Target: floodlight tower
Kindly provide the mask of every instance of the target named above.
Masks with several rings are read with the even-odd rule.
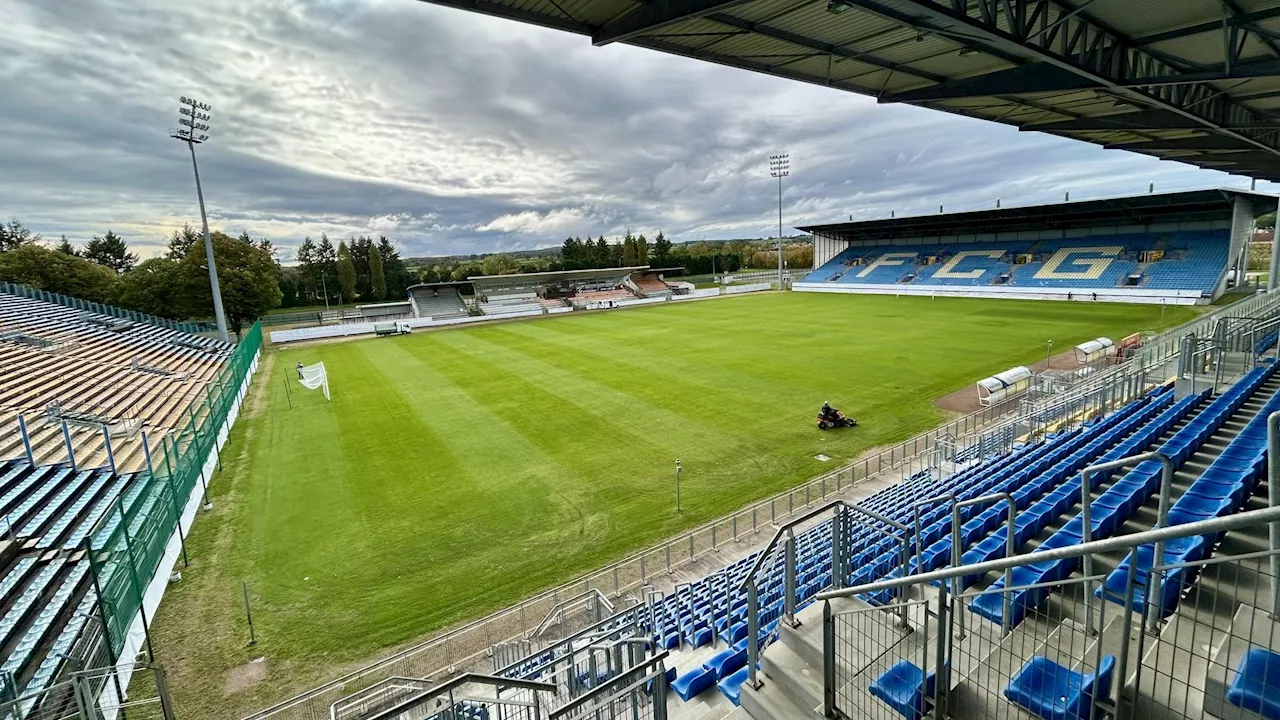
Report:
[[[171,137],[187,143],[190,151],[203,227],[204,241],[211,286],[216,324],[220,338],[225,342],[229,340],[210,232],[203,197],[194,147],[208,139],[208,135],[204,134],[209,128],[207,122],[210,118],[211,105],[183,96],[180,100],[178,129],[171,131]]]
[[[784,289],[783,251],[782,246],[782,178],[789,175],[789,153],[769,155],[770,175],[778,179],[778,275],[779,279],[778,284],[779,291]]]

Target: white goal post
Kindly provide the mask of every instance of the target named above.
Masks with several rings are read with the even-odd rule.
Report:
[[[307,366],[301,366],[298,368],[299,382],[302,386],[310,390],[321,389],[326,400],[330,400],[330,390],[325,367],[323,361],[315,364]]]

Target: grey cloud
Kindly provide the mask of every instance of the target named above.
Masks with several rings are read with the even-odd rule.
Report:
[[[0,0],[12,41],[0,66],[0,214],[19,217],[47,235],[82,240],[111,227],[147,252],[157,252],[167,231],[197,217],[186,149],[168,137],[179,94],[196,94],[214,105],[212,141],[199,149],[212,221],[233,233],[245,228],[289,247],[306,235],[381,232],[397,239],[410,255],[556,245],[566,234],[663,230],[677,239],[765,235],[776,231],[776,185],[767,177],[766,154],[778,148],[792,152],[793,174],[784,184],[784,220],[792,224],[935,210],[939,203],[953,209],[1056,199],[1068,188],[1078,197],[1140,190],[1152,179],[1165,188],[1240,182],[1228,176],[912,107],[878,106],[869,99],[624,46],[594,48],[583,38],[405,0],[225,0],[179,4],[163,0]]]

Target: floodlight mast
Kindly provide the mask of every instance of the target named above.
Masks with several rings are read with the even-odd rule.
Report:
[[[171,132],[171,137],[187,143],[191,156],[203,228],[204,241],[213,301],[215,318],[220,340],[229,341],[226,318],[223,307],[215,259],[194,149],[195,145],[203,143],[209,136],[204,132],[210,129],[207,122],[210,118],[211,105],[183,96],[180,101],[178,128]]]
[[[769,155],[770,170],[771,176],[777,178],[778,182],[778,235],[777,239],[778,247],[778,290],[783,290],[785,286],[784,275],[782,236],[782,178],[789,175],[789,153]]]

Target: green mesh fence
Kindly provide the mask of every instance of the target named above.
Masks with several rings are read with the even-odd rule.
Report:
[[[147,585],[157,570],[167,542],[177,527],[183,506],[197,484],[205,481],[201,476],[203,465],[218,441],[218,434],[236,403],[237,397],[262,345],[262,327],[257,323],[242,339],[201,398],[190,403],[181,422],[162,441],[149,447],[149,470],[140,473],[91,531],[88,538],[89,554],[99,594],[100,608],[114,657],[122,651],[129,626],[139,609]]]
[[[15,283],[0,282],[0,292],[59,305],[93,313],[185,332],[195,333],[208,332],[211,328],[207,324],[176,321],[144,313],[46,291]]]

